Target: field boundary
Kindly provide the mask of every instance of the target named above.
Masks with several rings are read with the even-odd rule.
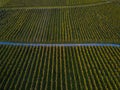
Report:
[[[11,42],[0,42],[0,45],[6,45],[19,46],[109,46],[116,47],[120,47],[120,44],[116,44],[104,43],[87,43],[81,44],[83,43],[79,44],[75,44],[71,43],[65,44],[47,44],[33,43],[25,43]]]
[[[12,9],[58,9],[71,8],[77,8],[82,7],[80,8],[85,7],[89,7],[102,5],[112,3],[112,1],[104,1],[106,2],[101,2],[90,4],[81,5],[67,6],[52,6],[48,7],[50,6],[37,7],[1,7],[0,9],[9,9],[7,10]]]

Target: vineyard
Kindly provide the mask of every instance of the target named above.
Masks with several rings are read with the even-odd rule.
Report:
[[[0,90],[62,90],[120,90],[120,28],[120,0],[0,0]]]
[[[33,7],[48,6],[48,7],[51,6],[62,6],[77,5],[88,4],[100,2],[104,2],[107,0],[33,0],[35,1],[31,0],[1,0],[1,1],[4,5],[1,4],[0,8],[1,7]]]
[[[120,48],[114,47],[62,47],[31,47],[23,46],[25,47],[19,46],[11,46],[7,45],[9,46],[1,46],[0,54],[1,60],[0,59],[1,67],[0,74],[1,72],[0,78],[1,82],[0,87],[3,88],[7,89],[9,88],[13,90],[14,89],[18,89],[22,90],[25,88],[29,90],[30,88],[33,89],[39,89],[43,90],[47,89],[56,90],[61,90],[65,89],[68,90],[75,89],[79,90],[82,89],[86,90],[89,89],[93,90],[100,89],[117,90],[120,86],[119,81],[120,83],[120,77],[119,79],[120,71]]]
[[[4,9],[0,10],[1,14],[0,26],[0,40],[3,41],[23,42],[45,43],[71,43],[69,42],[76,43],[90,43],[94,42],[99,43],[120,43],[120,26],[119,28],[120,20],[120,13],[119,4],[118,4],[110,3],[112,4],[108,4],[99,6],[90,7],[78,8],[57,9],[12,9],[14,10],[8,9]]]

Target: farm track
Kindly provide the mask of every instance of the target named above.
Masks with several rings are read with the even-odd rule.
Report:
[[[74,43],[76,44],[72,43],[64,44],[65,43],[61,44],[46,44],[32,43],[26,43],[12,42],[0,42],[0,45],[6,45],[19,46],[48,46],[46,47],[50,46],[48,47],[55,46],[63,46],[64,47],[69,46],[73,47],[71,46],[109,46],[116,47],[120,47],[120,44],[115,44],[101,43],[90,43],[78,44]]]
[[[50,6],[43,7],[45,6],[41,7],[23,7],[25,6],[21,7],[10,7],[0,8],[2,10],[3,9],[8,10],[10,10],[19,9],[17,10],[22,9],[58,9],[71,8],[76,8],[89,7],[97,6],[107,4],[112,3],[112,1],[107,1],[105,2],[101,2],[92,4],[78,5],[74,6],[76,5],[72,6],[52,6],[48,7]]]

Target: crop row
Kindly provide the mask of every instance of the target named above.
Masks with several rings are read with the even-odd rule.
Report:
[[[3,41],[7,41],[26,42],[45,43],[73,43],[87,43],[91,42],[108,43],[120,43],[120,39],[119,26],[120,21],[119,14],[120,16],[118,5],[110,4],[108,5],[106,5],[94,7],[78,8],[66,9],[31,9],[9,10],[2,10],[0,14],[1,14],[0,27],[0,40]]]
[[[0,0],[0,7],[2,7],[6,5],[9,1],[10,0]]]
[[[27,89],[38,89],[44,90],[48,89],[55,90],[62,90],[64,89],[69,90],[73,90],[77,89],[78,90],[82,89],[86,90],[89,89],[91,90],[96,89],[113,90],[113,89],[117,90],[120,86],[119,82],[120,80],[119,76],[120,62],[120,48],[114,47],[83,47],[85,46],[79,47],[33,47],[23,46],[25,47],[19,46],[2,46],[1,44],[0,55],[0,61],[1,65],[0,72],[0,81],[1,79],[0,88],[2,90],[3,88],[6,89],[18,89],[18,88],[22,90],[26,88]]]

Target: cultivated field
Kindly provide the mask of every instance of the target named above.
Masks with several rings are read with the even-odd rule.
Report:
[[[98,6],[89,7],[75,8],[47,9],[21,9],[4,9],[0,10],[1,14],[0,27],[0,40],[3,41],[23,42],[45,43],[93,43],[120,43],[120,13],[119,4],[115,3],[109,3],[111,4],[107,4]]]
[[[3,45],[5,46],[1,46],[0,53],[1,60],[0,61],[1,65],[0,72],[1,73],[0,78],[1,82],[0,87],[6,89],[18,89],[22,90],[26,88],[28,90],[31,88],[32,90],[35,89],[39,89],[43,90],[47,89],[56,90],[78,90],[82,89],[85,90],[89,89],[91,90],[102,89],[107,90],[105,89],[112,90],[117,90],[120,86],[120,77],[119,79],[120,73],[120,48],[114,47],[62,47],[32,47],[23,46],[25,47],[19,46],[7,46]]]
[[[120,90],[120,28],[120,0],[0,0],[0,90],[47,90]]]
[[[104,2],[108,0],[1,0],[2,4],[1,3],[1,7],[5,6],[3,7],[35,7],[46,6],[50,7],[48,6],[65,6],[68,5],[66,6],[73,5],[77,5],[88,4],[100,2]]]

